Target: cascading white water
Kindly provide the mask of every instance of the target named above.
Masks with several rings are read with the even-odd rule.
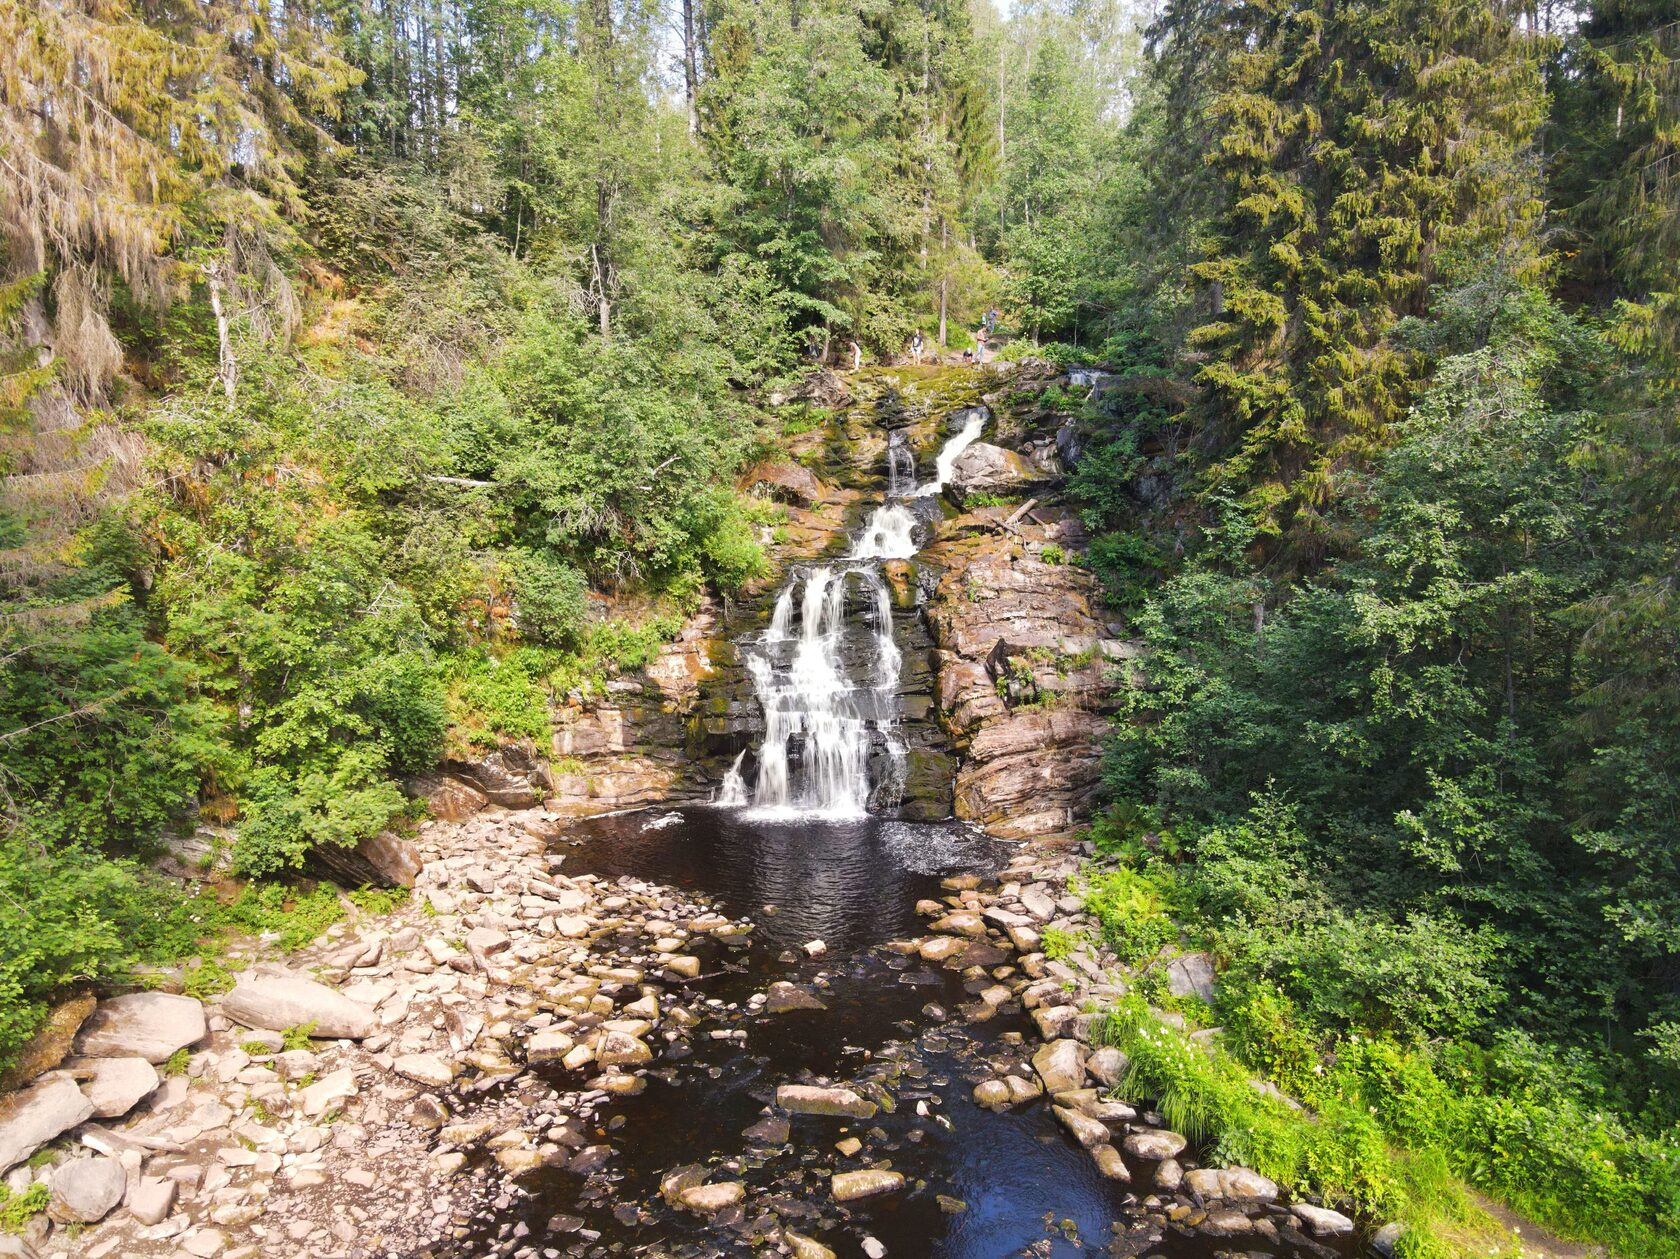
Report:
[[[904,504],[906,498],[939,493],[959,454],[978,438],[988,417],[985,408],[975,408],[937,456],[935,481],[916,487],[913,456],[899,433],[889,439],[886,501],[871,514],[842,565],[817,565],[795,575],[780,592],[767,630],[746,661],[765,720],[765,735],[758,752],[758,776],[750,803],[765,814],[848,817],[864,815],[870,794],[868,767],[872,732],[883,737],[887,754],[902,763],[904,747],[892,733],[902,656],[893,636],[892,601],[879,561],[908,558],[916,554],[916,517]],[[873,623],[873,656],[860,660],[856,649],[849,654],[860,676],[848,676],[847,611],[852,589]],[[726,776],[715,802],[722,807],[749,803],[741,753]]]

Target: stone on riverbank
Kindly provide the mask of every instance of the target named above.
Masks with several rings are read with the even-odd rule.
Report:
[[[712,1214],[739,1203],[745,1197],[745,1185],[736,1181],[724,1181],[694,1186],[682,1190],[678,1197],[679,1205],[697,1213]]]
[[[839,1202],[847,1202],[900,1189],[904,1183],[904,1176],[897,1172],[878,1169],[865,1169],[856,1171],[833,1174],[831,1181],[832,1197]]]
[[[94,1223],[104,1218],[122,1201],[128,1182],[122,1166],[115,1158],[96,1157],[71,1161],[57,1168],[52,1176],[49,1215],[60,1223]]]
[[[1185,1137],[1178,1133],[1162,1129],[1144,1129],[1126,1136],[1123,1145],[1125,1152],[1135,1158],[1157,1162],[1174,1158],[1185,1149],[1188,1143]]]
[[[778,981],[771,984],[767,992],[766,1011],[772,1015],[796,1011],[828,1009],[827,1004],[813,994],[787,981]]]
[[[1355,1227],[1354,1221],[1340,1212],[1322,1207],[1298,1203],[1291,1206],[1291,1210],[1303,1220],[1314,1234],[1321,1237],[1334,1237],[1351,1235]]]
[[[1085,1056],[1084,1046],[1072,1039],[1060,1039],[1049,1042],[1032,1057],[1032,1065],[1042,1081],[1046,1092],[1052,1095],[1077,1089],[1084,1084]]]
[[[0,1101],[0,1174],[29,1157],[40,1147],[93,1115],[93,1106],[67,1075],[47,1076],[25,1091]]]
[[[1276,1183],[1251,1170],[1241,1167],[1226,1169],[1203,1168],[1190,1171],[1185,1176],[1185,1185],[1203,1200],[1225,1199],[1270,1202],[1277,1198],[1279,1188]]]
[[[142,1057],[124,1058],[74,1058],[65,1063],[65,1069],[78,1078],[82,1092],[92,1105],[94,1116],[102,1118],[113,1118],[123,1116],[158,1086],[159,1076],[154,1066]]]
[[[195,1044],[206,1036],[207,1024],[202,1004],[192,997],[150,992],[122,995],[100,1004],[83,1025],[74,1045],[80,1056],[116,1058],[139,1057],[153,1064],[162,1063],[178,1050]]]
[[[308,1027],[311,1035],[325,1039],[364,1039],[375,1032],[379,1025],[376,1011],[313,979],[295,975],[242,975],[233,989],[220,999],[223,1012],[244,1026],[279,1031],[297,1027]]]
[[[872,1118],[879,1108],[876,1103],[863,1098],[850,1089],[799,1085],[782,1085],[777,1088],[776,1104],[780,1109],[795,1114],[848,1117],[858,1119]]]

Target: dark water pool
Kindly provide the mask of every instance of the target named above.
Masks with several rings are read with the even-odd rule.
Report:
[[[656,1061],[643,1094],[613,1101],[596,1122],[618,1154],[587,1179],[567,1171],[546,1172],[496,1225],[524,1224],[527,1244],[567,1254],[732,1255],[769,1253],[777,1222],[817,1238],[840,1254],[979,1259],[1117,1254],[1212,1255],[1211,1247],[1145,1226],[1125,1188],[1100,1178],[1088,1156],[1065,1139],[1043,1102],[995,1115],[974,1105],[970,1090],[996,1060],[1025,1061],[1038,1042],[1020,1014],[970,1024],[959,1011],[975,1002],[959,976],[878,947],[917,932],[916,900],[940,894],[939,879],[960,872],[992,872],[1007,858],[1007,848],[957,824],[913,824],[872,818],[853,822],[763,822],[706,807],[625,815],[579,823],[558,845],[568,873],[635,877],[699,892],[758,924],[749,945],[703,952],[703,976],[688,995],[739,1005],[781,978],[820,994],[828,1009],[773,1015],[742,1012],[705,1023],[688,1056]],[[747,1135],[779,1084],[815,1080],[883,1089],[895,1106],[866,1121],[795,1115],[786,1144]],[[746,1181],[746,1202],[712,1220],[666,1207],[658,1193],[661,1174],[683,1164],[704,1164],[714,1178]],[[829,1197],[828,1173],[886,1164],[907,1175],[907,1190],[841,1206]],[[745,1041],[709,1039],[713,1026],[746,1031]],[[826,942],[827,955],[810,959],[801,946],[815,938]],[[864,1142],[855,1157],[834,1148],[848,1136]]]

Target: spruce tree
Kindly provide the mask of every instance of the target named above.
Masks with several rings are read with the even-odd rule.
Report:
[[[1503,254],[1507,270],[1531,274],[1538,266],[1540,203],[1529,149],[1544,103],[1537,60],[1500,7],[1454,0],[1298,4],[1285,0],[1256,0],[1227,7],[1214,18],[1226,81],[1207,106],[1216,211],[1211,249],[1193,269],[1204,286],[1210,317],[1189,338],[1204,389],[1212,487],[1239,493],[1261,531],[1311,555],[1324,547],[1322,515],[1341,473],[1383,447],[1389,426],[1408,406],[1420,366],[1390,335],[1399,319],[1424,312],[1432,283],[1474,257]]]

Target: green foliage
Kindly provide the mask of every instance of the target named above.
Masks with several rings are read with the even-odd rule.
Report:
[[[0,1231],[15,1234],[21,1234],[32,1218],[46,1210],[51,1198],[50,1190],[45,1181],[36,1181],[20,1192],[15,1192],[4,1186],[0,1186]]]
[[[162,1065],[162,1074],[167,1077],[176,1077],[185,1075],[191,1055],[187,1047],[182,1047],[171,1054]]]
[[[220,909],[218,924],[270,940],[285,952],[292,952],[312,942],[345,915],[338,889],[323,883],[308,891],[283,883],[253,881],[245,886],[231,903]]]
[[[0,955],[0,1062],[9,1058],[33,1033],[51,998],[70,986],[124,980],[136,963],[172,957],[174,943],[191,929],[188,912],[173,887],[130,861],[110,859],[79,845],[53,847],[23,832],[0,842],[0,936],[10,943]]]
[[[1062,928],[1047,927],[1042,934],[1041,945],[1045,956],[1051,960],[1064,960],[1072,954],[1078,943],[1077,935]]]
[[[184,994],[202,1000],[208,1000],[231,989],[236,981],[233,975],[220,960],[213,957],[197,959],[197,964],[188,964],[183,970],[181,987]]]
[[[1165,900],[1157,879],[1131,867],[1124,866],[1114,869],[1088,871],[1074,881],[1074,889],[1083,899],[1087,910],[1097,919],[1104,943],[1111,947],[1123,963],[1136,963],[1151,956],[1177,937],[1177,928],[1168,915]]]
[[[586,579],[580,571],[541,550],[519,554],[515,564],[515,588],[520,636],[532,642],[560,646],[574,643],[587,625]]]
[[[311,1021],[303,1024],[287,1028],[282,1031],[283,1047],[285,1051],[307,1050],[311,1048],[311,1040],[316,1026],[315,1022]]]

